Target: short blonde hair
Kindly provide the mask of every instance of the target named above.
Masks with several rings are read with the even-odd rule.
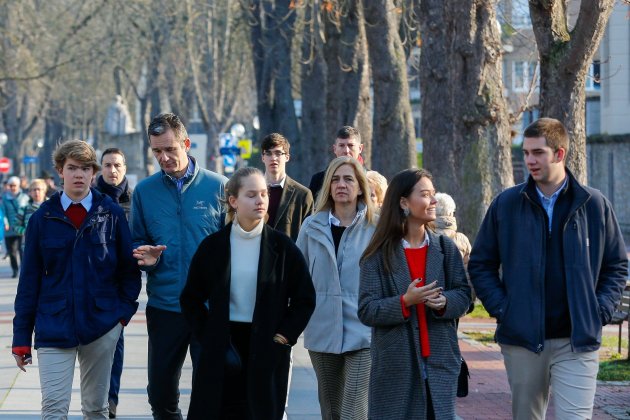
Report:
[[[385,177],[376,171],[371,170],[366,172],[366,176],[370,186],[372,186],[376,195],[378,204],[382,204],[387,190],[387,181]]]
[[[48,188],[48,186],[45,180],[40,178],[36,178],[31,181],[29,185],[29,190],[36,186],[39,186],[43,188],[44,192],[47,192]]]
[[[315,205],[315,213],[334,209],[334,202],[331,195],[331,188],[332,178],[337,169],[344,165],[348,165],[352,167],[360,189],[362,194],[358,196],[357,200],[363,202],[366,206],[366,218],[370,224],[375,224],[375,212],[370,198],[370,189],[365,172],[361,164],[354,158],[346,156],[341,156],[333,160],[329,165],[325,173],[322,187],[318,195]]]
[[[56,169],[61,171],[67,159],[70,158],[86,165],[91,165],[95,173],[100,170],[100,166],[97,160],[96,153],[93,147],[83,140],[70,140],[63,143],[59,144],[53,153],[53,161]]]

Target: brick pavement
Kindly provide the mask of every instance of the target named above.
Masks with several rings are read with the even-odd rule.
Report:
[[[498,345],[494,344],[486,345],[468,338],[460,333],[460,347],[463,356],[469,366],[471,377],[469,381],[469,396],[457,399],[457,415],[464,420],[502,420],[511,418],[511,398],[506,374],[501,353]],[[625,420],[630,420],[630,383],[609,383],[599,382],[597,386],[593,419],[604,420],[614,419]],[[552,396],[547,415],[547,419],[555,419]],[[460,326],[460,330],[466,328],[464,322]]]

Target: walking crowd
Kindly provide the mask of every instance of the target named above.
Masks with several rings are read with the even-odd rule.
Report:
[[[264,171],[248,167],[237,170],[230,179],[205,169],[188,153],[192,144],[179,116],[168,112],[154,117],[147,129],[149,146],[161,170],[130,188],[123,151],[112,147],[100,155],[87,143],[76,139],[60,143],[53,155],[53,164],[63,183],[57,192],[49,174],[24,186],[19,177],[9,177],[2,199],[3,234],[14,277],[19,276],[15,305],[12,352],[18,367],[25,371],[36,348],[40,377],[43,419],[67,419],[75,364],[79,362],[81,407],[85,419],[116,418],[124,351],[124,329],[137,310],[142,271],[147,274],[148,398],[154,419],[181,419],[179,381],[188,351],[194,368],[188,419],[286,419],[293,347],[302,333],[315,372],[322,419],[455,419],[455,397],[465,395],[466,366],[457,341],[457,320],[472,309],[477,297],[497,323],[496,339],[502,351],[512,395],[512,414],[515,419],[544,419],[551,391],[557,418],[590,419],[592,415],[602,329],[610,320],[627,280],[628,264],[625,245],[612,206],[600,192],[579,183],[564,164],[571,142],[562,122],[544,117],[534,122],[524,132],[523,153],[529,176],[526,182],[501,192],[491,203],[473,245],[457,228],[454,199],[436,191],[432,175],[424,169],[404,169],[389,180],[364,166],[360,133],[350,125],[340,128],[331,148],[336,158],[305,187],[286,175],[291,156],[289,141],[282,134],[270,133],[260,143]]]

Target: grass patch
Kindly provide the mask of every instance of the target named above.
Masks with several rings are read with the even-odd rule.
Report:
[[[630,360],[620,358],[623,357],[616,352],[611,359],[600,362],[600,366],[597,378],[598,380],[607,381],[630,381]]]
[[[488,313],[483,306],[480,301],[476,301],[474,309],[471,313],[466,316],[468,317],[478,319],[486,319],[490,318],[489,314]]]
[[[613,349],[616,353],[618,346],[618,336],[616,335],[604,335],[602,338],[602,342],[601,346]],[[622,337],[621,343],[621,347],[622,351],[628,348],[628,339]]]
[[[494,343],[494,333],[481,332],[477,331],[463,331],[464,335],[465,334],[472,339],[481,343],[486,344]]]

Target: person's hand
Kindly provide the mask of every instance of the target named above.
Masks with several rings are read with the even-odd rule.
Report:
[[[412,281],[403,297],[404,302],[407,307],[421,303],[425,303],[432,299],[436,299],[441,292],[443,288],[437,286],[437,281],[434,281],[428,284],[419,287],[417,286],[421,279],[417,279]]]
[[[447,298],[440,292],[438,296],[434,298],[427,299],[425,303],[425,305],[431,309],[438,311],[445,309],[447,302]]]
[[[166,248],[166,246],[162,245],[158,245],[154,246],[150,245],[142,245],[137,248],[133,250],[133,257],[138,260],[138,265],[143,266],[151,266],[157,263],[158,259]]]
[[[273,338],[273,341],[279,344],[290,346],[288,339],[283,335],[278,333],[276,333]]]
[[[31,349],[29,346],[22,346],[20,347],[13,347],[12,353],[16,361],[17,366],[23,371],[26,372],[25,366],[28,364],[32,364],[32,360]]]

